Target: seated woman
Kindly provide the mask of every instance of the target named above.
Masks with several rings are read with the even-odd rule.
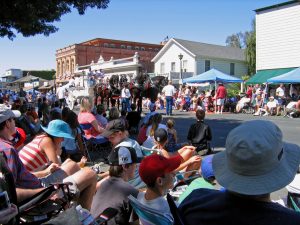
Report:
[[[168,135],[166,130],[161,128],[160,128],[156,130],[154,134],[155,144],[153,148],[154,149],[158,150],[159,153],[165,157],[168,158],[175,155],[180,155],[182,159],[180,166],[176,168],[175,172],[184,171],[197,170],[200,168],[201,158],[199,155],[193,155],[195,154],[195,150],[196,148],[192,146],[185,146],[180,149],[175,153],[169,153],[166,149],[165,151],[165,146],[168,140]]]
[[[258,94],[255,99],[254,101],[255,103],[255,111],[254,116],[258,116],[260,112],[260,109],[263,105],[263,99],[260,94]]]
[[[96,188],[96,177],[95,172],[88,168],[80,169],[78,164],[69,159],[62,164],[60,160],[61,148],[61,144],[64,138],[74,138],[71,134],[71,130],[68,124],[61,120],[54,120],[49,123],[48,127],[41,127],[46,132],[37,136],[29,143],[20,150],[19,156],[26,169],[37,177],[38,177],[44,187],[57,182],[71,182],[73,191],[74,189],[74,194],[78,194],[80,192],[79,202],[84,208],[89,209],[91,205],[92,198]]]
[[[148,148],[152,148],[154,145],[155,144],[154,139],[154,133],[157,129],[161,128],[166,130],[167,132],[167,128],[166,125],[162,124],[162,115],[157,113],[158,114],[153,115],[152,118],[152,124],[149,126],[148,127],[146,133],[147,138],[145,142],[143,144],[144,147]]]
[[[92,114],[91,109],[92,111],[92,105],[91,101],[89,97],[85,97],[83,98],[82,98],[80,106],[80,112],[78,115],[78,120],[79,124],[84,125],[91,125],[90,127],[84,128],[83,129],[85,134],[87,138],[96,138],[100,136],[100,135],[104,130],[99,124],[97,121],[96,117]]]

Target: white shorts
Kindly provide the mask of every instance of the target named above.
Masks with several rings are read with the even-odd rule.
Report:
[[[217,99],[217,105],[219,106],[223,106],[225,101],[225,99]]]

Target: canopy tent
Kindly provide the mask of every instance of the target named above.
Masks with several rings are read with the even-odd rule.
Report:
[[[279,76],[274,77],[267,80],[268,83],[300,83],[300,67],[288,72],[283,74]]]
[[[246,83],[247,85],[250,84],[260,84],[267,83],[267,80],[274,77],[284,74],[291,71],[295,69],[296,68],[282,68],[280,69],[275,69],[263,70],[257,71],[257,73],[249,79]]]
[[[232,76],[226,74],[213,68],[213,69],[210,70],[203,73],[199,75],[188,78],[183,80],[183,83],[197,83],[210,82],[214,82],[235,83],[239,83],[243,82],[243,80],[239,78]]]

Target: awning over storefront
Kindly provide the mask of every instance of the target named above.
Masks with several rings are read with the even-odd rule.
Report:
[[[259,84],[266,83],[268,79],[278,76],[291,71],[295,69],[296,68],[283,68],[279,69],[274,69],[264,70],[256,71],[258,72],[245,83],[247,84]]]

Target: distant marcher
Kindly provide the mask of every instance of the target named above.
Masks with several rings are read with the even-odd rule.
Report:
[[[168,85],[163,88],[162,93],[165,95],[166,99],[166,115],[172,115],[173,100],[173,96],[176,94],[176,90],[174,86],[173,87],[172,82],[173,81],[169,80]]]
[[[225,100],[227,96],[227,92],[225,86],[224,88],[223,83],[219,83],[219,85],[216,92],[216,99],[217,115],[218,113],[222,114],[224,106]]]

